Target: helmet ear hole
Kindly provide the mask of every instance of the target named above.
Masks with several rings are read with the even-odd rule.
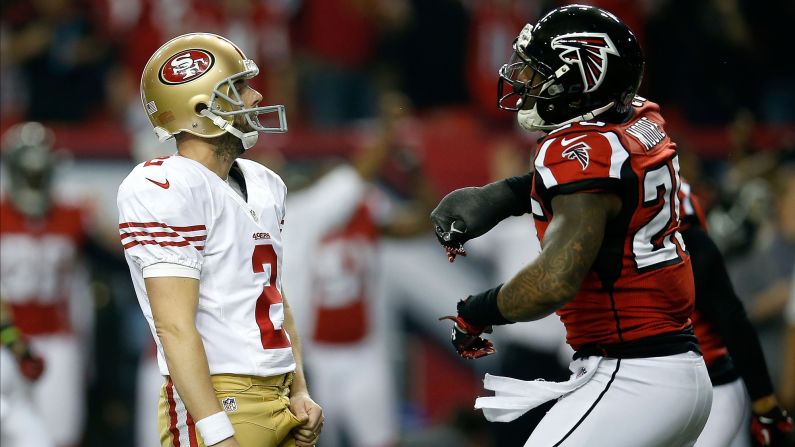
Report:
[[[200,102],[195,105],[194,110],[197,115],[201,115],[201,112],[209,107],[208,106],[208,105],[202,102]]]
[[[564,87],[559,83],[555,83],[551,85],[550,85],[548,89],[547,90],[548,94],[553,97],[563,93],[564,89]]]

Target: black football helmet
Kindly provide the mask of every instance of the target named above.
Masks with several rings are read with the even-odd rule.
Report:
[[[60,155],[53,150],[54,137],[52,131],[37,122],[28,122],[11,126],[3,136],[2,149],[2,160],[8,173],[9,183],[9,195],[15,208],[25,215],[32,218],[40,218],[48,213],[52,200],[52,181],[55,168],[60,159]]]
[[[626,113],[642,79],[644,63],[642,52],[635,36],[626,25],[611,13],[593,6],[570,5],[552,10],[535,25],[527,24],[513,44],[514,54],[509,62],[499,69],[498,106],[503,110],[518,111],[519,125],[530,130],[552,130],[572,122],[587,120],[612,109],[619,113]]]

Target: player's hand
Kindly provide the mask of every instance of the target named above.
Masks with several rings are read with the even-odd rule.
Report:
[[[11,352],[17,361],[21,374],[27,379],[31,381],[37,380],[43,373],[45,364],[43,359],[32,351],[27,339],[19,330],[17,327],[11,324],[4,324],[0,329],[0,337],[4,346]]]
[[[307,393],[302,392],[295,394],[290,397],[290,410],[303,422],[293,432],[297,447],[310,447],[316,445],[323,427],[324,419],[322,408],[318,404],[313,401]]]
[[[453,191],[445,196],[431,213],[431,221],[439,243],[447,250],[450,262],[454,261],[456,255],[467,255],[462,245],[473,237],[467,221],[469,216],[481,205],[478,196],[478,188],[468,187]]]
[[[771,447],[783,446],[788,434],[793,430],[793,419],[784,411],[777,407],[764,414],[760,415],[754,414],[752,418],[751,429],[752,435],[758,444],[765,446],[773,446]]]
[[[468,240],[476,238],[491,230],[494,226],[513,212],[513,192],[499,181],[482,187],[468,187],[455,190],[446,195],[432,212],[430,218],[439,243],[447,250],[448,258],[452,263],[457,255],[466,256],[463,246]]]
[[[19,368],[22,375],[30,381],[36,381],[43,374],[45,365],[43,358],[30,352],[28,349],[19,360]]]
[[[218,443],[212,445],[212,447],[240,447],[239,443],[237,441],[234,436],[231,437],[226,439]]]
[[[441,320],[450,320],[454,322],[451,337],[452,344],[461,357],[467,359],[475,359],[490,355],[496,352],[492,342],[480,336],[484,333],[491,333],[492,329],[490,326],[484,327],[473,326],[459,316],[445,316],[438,319]]]

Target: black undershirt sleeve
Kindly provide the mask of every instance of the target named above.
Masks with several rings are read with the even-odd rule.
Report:
[[[682,232],[683,239],[690,254],[694,276],[696,293],[696,309],[707,319],[714,323],[725,343],[731,356],[736,369],[742,378],[753,401],[773,393],[772,384],[757,334],[746,314],[742,303],[733,288],[722,256],[714,242],[702,228],[693,226]]]
[[[524,214],[530,214],[532,210],[531,202],[530,198],[533,180],[533,173],[529,171],[529,173],[519,176],[508,178],[504,180],[505,184],[511,189],[515,197],[514,206],[510,211],[512,215],[516,216]]]

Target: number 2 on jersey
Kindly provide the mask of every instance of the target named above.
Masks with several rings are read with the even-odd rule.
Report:
[[[633,237],[632,249],[638,270],[644,271],[677,263],[682,260],[677,246],[684,248],[684,244],[676,228],[672,228],[679,220],[679,202],[678,193],[681,183],[679,176],[679,164],[678,157],[674,157],[671,162],[646,171],[643,178],[642,189],[642,203],[644,207],[651,207],[658,206],[661,198],[663,204],[650,221],[640,228]]]
[[[254,273],[264,273],[269,276],[268,283],[263,286],[263,290],[257,300],[255,308],[255,318],[260,331],[261,342],[264,349],[275,349],[291,347],[290,341],[282,325],[284,316],[282,296],[276,286],[277,268],[277,255],[272,245],[271,244],[255,245],[252,257],[252,265]],[[277,310],[274,314],[282,316],[276,323],[271,318],[271,309]]]

